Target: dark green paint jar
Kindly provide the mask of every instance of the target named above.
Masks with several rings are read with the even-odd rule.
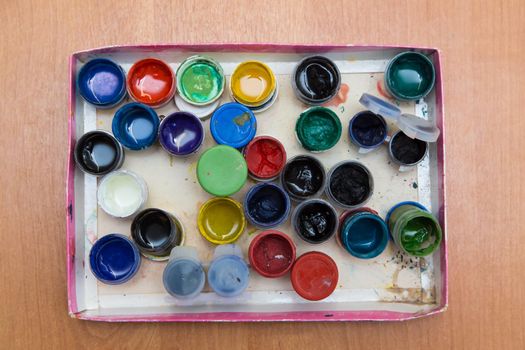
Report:
[[[323,107],[313,107],[304,111],[300,116],[296,123],[295,130],[297,138],[303,147],[307,150],[313,152],[322,152],[328,150],[336,145],[340,138],[342,133],[342,125],[338,116],[331,109]]]
[[[418,100],[428,95],[433,88],[435,83],[435,69],[433,64],[427,56],[417,52],[402,52],[393,58],[389,63],[386,69],[384,78],[385,80],[385,86],[389,93],[395,98],[399,100],[410,101]]]

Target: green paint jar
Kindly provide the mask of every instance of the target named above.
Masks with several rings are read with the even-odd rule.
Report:
[[[411,101],[418,100],[428,95],[433,88],[435,83],[435,69],[433,64],[427,56],[417,52],[402,52],[393,58],[389,63],[386,69],[384,78],[387,91],[395,98],[399,100]]]
[[[342,133],[342,125],[338,116],[331,109],[323,107],[313,107],[306,110],[301,114],[296,123],[295,130],[297,138],[303,147],[307,150],[313,152],[322,152],[328,150],[336,145],[340,138]]]
[[[180,65],[176,72],[177,88],[180,97],[185,101],[193,105],[202,106],[210,104],[218,100],[224,91],[225,81],[223,70],[219,63],[208,57],[196,55],[188,58]]]
[[[432,254],[440,245],[442,238],[442,231],[439,223],[435,217],[420,205],[415,205],[407,202],[405,203],[400,203],[392,208],[387,216],[387,222],[393,239],[397,246],[410,255],[421,257]]]

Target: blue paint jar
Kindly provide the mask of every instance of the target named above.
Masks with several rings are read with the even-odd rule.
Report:
[[[271,183],[262,183],[252,187],[246,195],[243,204],[246,217],[250,223],[261,229],[266,229],[278,226],[284,222],[289,216],[291,206],[288,194],[280,187]]]
[[[185,157],[197,152],[204,140],[205,134],[202,123],[198,117],[188,112],[175,112],[163,119],[160,125],[159,132],[159,140],[162,147],[169,153],[175,156]]]
[[[126,94],[126,75],[124,71],[118,64],[111,60],[103,58],[98,58],[89,61],[80,69],[77,80],[77,85],[81,96],[89,103],[94,105],[99,108],[111,108],[115,106],[123,100]]]
[[[177,246],[172,249],[169,262],[165,268],[163,274],[163,283],[166,290],[169,294],[179,299],[190,299],[199,295],[204,287],[205,281],[205,273],[202,265],[198,257],[196,248],[192,247],[187,247]]]
[[[376,257],[382,253],[386,247],[389,239],[388,230],[387,226],[384,220],[377,215],[367,212],[359,212],[350,216],[344,221],[341,233],[341,237],[343,245],[350,254],[358,258],[365,259],[370,259]]]
[[[387,134],[387,125],[383,117],[369,111],[363,111],[356,114],[351,120],[349,124],[349,137],[352,142],[359,147],[359,153],[366,153],[377,148],[386,140]]]
[[[208,282],[212,290],[217,294],[224,297],[233,297],[239,295],[247,288],[249,281],[249,270],[247,265],[243,259],[240,247],[234,244],[224,244],[216,247],[213,260],[210,265],[208,271]]]
[[[140,266],[141,259],[138,249],[130,239],[123,235],[113,233],[102,237],[97,240],[91,249],[89,258],[91,270],[97,279],[102,282],[108,284],[121,284],[126,282],[132,278],[137,272]]]
[[[248,108],[238,103],[232,102],[220,106],[212,115],[210,123],[210,128],[212,136],[217,143],[227,145],[236,148],[241,148],[245,146],[254,138],[257,128],[256,119],[252,111]]]
[[[149,106],[139,103],[128,103],[117,110],[112,121],[112,132],[116,139],[125,147],[131,150],[140,150],[150,147],[156,141],[160,122],[157,113]]]

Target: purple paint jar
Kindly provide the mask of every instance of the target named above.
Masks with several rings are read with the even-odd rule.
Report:
[[[192,114],[187,112],[175,112],[163,119],[160,125],[159,132],[159,140],[162,147],[169,153],[175,156],[188,156],[198,151],[204,140],[204,129],[202,123],[199,118]]]

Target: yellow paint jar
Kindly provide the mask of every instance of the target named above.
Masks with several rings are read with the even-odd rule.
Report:
[[[209,200],[203,204],[199,211],[197,220],[199,230],[202,236],[212,243],[217,244],[225,244],[235,242],[243,232],[246,224],[245,218],[241,204],[233,199],[226,197],[217,197]]]
[[[276,79],[272,70],[265,64],[259,61],[246,61],[239,64],[234,71],[230,80],[230,90],[233,98],[238,102],[247,106],[255,107],[260,106],[269,101],[273,96],[276,91]]]

